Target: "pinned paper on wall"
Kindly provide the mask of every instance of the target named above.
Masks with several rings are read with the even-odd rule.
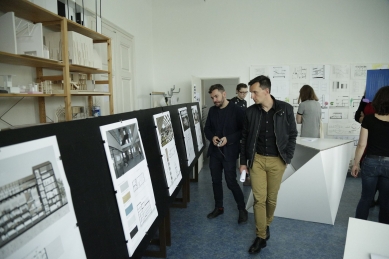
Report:
[[[194,96],[194,101],[196,102],[200,102],[200,94],[199,93],[195,93]]]
[[[293,110],[295,115],[299,106],[299,100],[300,90],[303,85],[310,85],[314,90],[322,109],[322,120],[327,128],[327,122],[332,121],[332,128],[328,130],[328,135],[335,135],[343,132],[347,135],[359,135],[359,131],[352,129],[355,115],[364,92],[372,91],[370,99],[372,99],[378,88],[389,84],[389,75],[384,75],[388,70],[388,63],[378,63],[362,64],[338,64],[328,65],[324,64],[266,65],[256,65],[250,66],[250,79],[260,75],[264,75],[269,77],[271,81],[271,94],[277,99],[287,102],[293,106]],[[370,89],[366,88],[367,82],[374,81],[380,81],[375,85],[371,85]],[[379,79],[372,77],[374,73],[382,75]],[[367,76],[370,71],[376,71],[371,73],[369,77]],[[378,70],[370,70],[373,68]]]

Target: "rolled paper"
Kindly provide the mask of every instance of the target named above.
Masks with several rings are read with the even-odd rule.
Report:
[[[245,182],[246,176],[246,170],[243,170],[241,174],[240,179],[241,182]]]

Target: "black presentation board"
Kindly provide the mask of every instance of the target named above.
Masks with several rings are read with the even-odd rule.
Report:
[[[170,110],[173,128],[180,161],[183,178],[188,176],[189,168],[187,164],[185,146],[178,112],[178,108],[185,107],[189,109],[192,104],[182,104],[161,108],[156,108],[74,121],[36,126],[11,130],[0,131],[0,147],[7,146],[55,135],[57,139],[65,172],[72,195],[74,208],[85,251],[88,258],[129,258],[111,177],[101,136],[100,126],[134,118],[138,119],[138,124],[149,169],[158,212],[158,216],[145,237],[139,245],[132,258],[140,258],[146,249],[175,198],[181,187],[181,182],[173,194],[169,196],[161,157],[158,145],[153,115]],[[191,127],[194,127],[193,116],[189,115]],[[196,148],[196,161],[200,154]],[[191,114],[191,109],[187,112]]]

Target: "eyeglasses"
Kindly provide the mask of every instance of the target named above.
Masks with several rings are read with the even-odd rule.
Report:
[[[249,91],[242,92],[244,91],[239,91],[240,94],[247,94],[248,92]]]

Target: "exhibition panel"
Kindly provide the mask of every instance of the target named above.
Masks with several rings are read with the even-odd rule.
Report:
[[[177,151],[178,171],[183,180],[178,180],[173,191],[169,193],[163,161],[160,150],[156,147],[160,144],[153,116],[164,113],[162,107],[87,119],[8,130],[0,132],[0,146],[1,154],[0,161],[1,175],[0,190],[7,189],[9,184],[22,181],[28,190],[32,188],[37,190],[28,197],[61,197],[49,209],[53,209],[53,215],[67,207],[65,215],[71,215],[70,220],[55,222],[56,230],[65,229],[68,236],[74,236],[69,243],[65,238],[50,238],[44,234],[37,234],[35,238],[46,239],[47,246],[42,248],[52,252],[54,247],[63,247],[56,252],[79,258],[75,253],[83,254],[90,258],[141,258],[162,224],[166,231],[170,231],[169,209],[183,185],[183,181],[187,181],[195,163],[204,149],[197,149],[197,145],[193,145],[195,156],[189,168],[185,154],[185,144],[178,109],[196,105],[192,103],[166,107],[176,111],[171,120],[171,134],[175,135],[175,147]],[[60,185],[51,190],[62,195],[40,194],[39,181],[43,176],[34,171],[41,171],[44,176],[54,180],[41,181],[48,184],[62,182],[66,192],[61,191]],[[15,247],[18,240],[25,239],[24,232],[14,237],[11,229],[6,234],[12,238],[0,246],[3,254],[5,246]],[[41,152],[40,148],[46,139],[50,139],[50,144],[55,150],[56,142],[58,152]],[[24,245],[17,249],[9,250],[4,259],[16,253],[23,257],[25,254]],[[20,167],[30,166],[32,170],[9,170],[10,165]],[[27,162],[26,151],[34,158],[32,164]],[[0,198],[1,203],[8,203],[8,195]],[[194,126],[193,117],[188,113],[189,124]],[[7,157],[16,155],[16,160],[12,163]],[[17,180],[14,176],[14,171],[22,174]],[[59,174],[61,165],[63,165],[63,175]],[[78,249],[69,249],[69,245]]]

